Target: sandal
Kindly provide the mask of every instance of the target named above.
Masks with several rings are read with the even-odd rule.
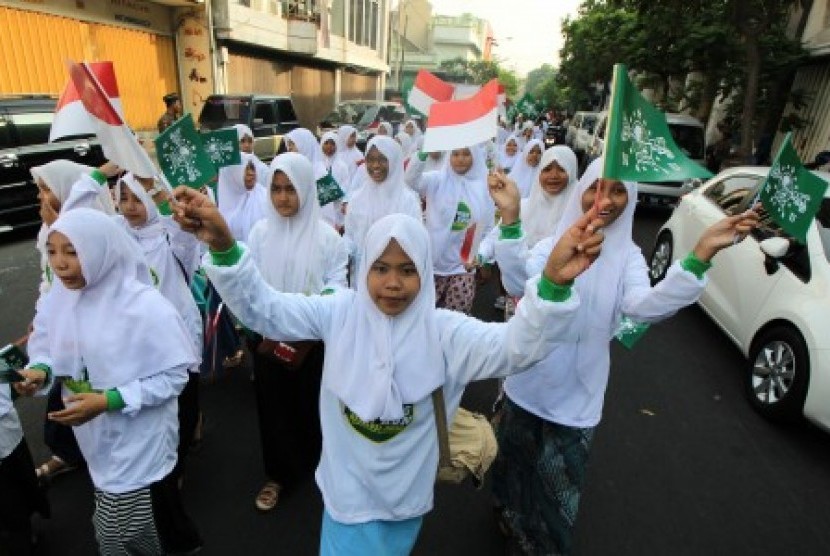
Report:
[[[281,489],[281,485],[273,481],[267,481],[260,491],[256,498],[255,503],[258,510],[265,511],[269,511],[274,509],[278,502]]]
[[[58,476],[76,469],[76,467],[68,464],[54,456],[34,470],[38,480],[43,481],[50,480]]]

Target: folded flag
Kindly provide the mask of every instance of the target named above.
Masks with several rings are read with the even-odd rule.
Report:
[[[56,106],[55,113],[50,129],[49,143],[68,136],[93,135],[96,131],[82,102],[81,97],[73,81],[69,78],[60,96]],[[123,111],[113,64],[109,61],[88,63],[89,67],[109,98],[116,111],[123,117]]]
[[[338,200],[342,199],[345,195],[345,194],[330,172],[316,181],[318,198],[319,203],[321,207]]]
[[[498,89],[498,81],[494,79],[489,82],[474,95],[467,99],[435,103],[431,106],[422,151],[427,152],[447,151],[459,148],[469,147],[489,140],[496,137],[498,109],[497,101]]]
[[[192,115],[188,113],[179,119],[161,133],[155,140],[157,156],[160,166],[165,176],[173,186],[184,185],[197,189],[206,185],[217,176],[216,168],[204,148],[202,142],[193,122]]]
[[[137,138],[114,106],[102,85],[97,79],[88,64],[69,62],[68,67],[71,79],[79,95],[94,130],[101,144],[105,157],[122,168],[131,172],[138,176],[150,178],[156,174],[156,170],[148,154],[139,143]]]
[[[646,101],[629,79],[625,65],[615,64],[612,90],[605,137],[603,177],[626,181],[658,182],[663,181],[681,181],[688,178],[709,178],[713,175],[702,166],[687,157],[674,141],[663,113]]]
[[[407,100],[408,105],[424,115],[428,115],[432,104],[436,102],[445,102],[451,100],[455,91],[455,87],[451,84],[445,82],[428,71],[421,69],[418,73]]]
[[[781,228],[804,244],[806,244],[806,236],[814,217],[821,205],[828,183],[803,167],[791,141],[791,132],[785,138],[767,177],[760,190],[760,200],[769,214]]]
[[[204,149],[211,161],[217,169],[225,166],[241,164],[241,156],[239,145],[238,134],[234,128],[202,133],[201,138]]]

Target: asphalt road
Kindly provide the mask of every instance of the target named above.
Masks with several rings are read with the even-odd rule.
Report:
[[[807,425],[780,428],[758,417],[744,400],[741,380],[746,364],[733,346],[696,306],[652,328],[631,352],[616,344],[612,348],[612,371],[603,420],[597,432],[579,518],[575,552],[579,555],[708,554],[823,555],[830,554],[830,516],[826,510],[830,484],[830,436]],[[206,438],[200,450],[191,457],[183,499],[206,539],[204,555],[316,555],[322,505],[312,480],[282,499],[278,508],[270,514],[257,513],[252,501],[262,481],[253,398],[247,370],[239,370],[205,380],[202,392],[207,421]],[[419,555],[501,555],[505,545],[493,524],[487,488],[478,491],[469,485],[438,485],[435,510],[427,516],[415,553]],[[50,489],[54,518],[35,522],[40,538],[39,555],[93,555],[90,485],[84,472],[59,477]],[[20,337],[31,317],[38,275],[33,238],[17,237],[0,239],[0,341]],[[23,416],[25,432],[36,461],[46,458],[41,431],[43,400],[23,400],[17,404]],[[647,254],[658,226],[669,215],[662,211],[638,210],[634,235]],[[496,385],[489,381],[469,387],[464,405],[481,411],[489,407]],[[480,293],[475,313],[490,320],[498,316],[491,308],[493,292],[490,287]]]

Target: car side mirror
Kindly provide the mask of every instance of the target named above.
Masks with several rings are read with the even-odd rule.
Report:
[[[764,264],[765,269],[768,275],[773,275],[779,268],[779,260],[788,254],[790,246],[790,242],[784,238],[778,237],[772,237],[762,241],[759,246],[761,250],[765,255]]]
[[[787,239],[780,237],[771,237],[760,242],[759,246],[761,250],[766,255],[774,259],[779,259],[785,257],[790,248],[790,243]]]

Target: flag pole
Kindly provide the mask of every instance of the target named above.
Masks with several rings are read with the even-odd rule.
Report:
[[[605,143],[604,147],[600,156],[601,160],[600,165],[600,178],[608,178],[606,170],[607,153],[611,144],[611,139],[609,132],[613,118],[617,117],[619,110],[619,96],[618,88],[619,78],[618,73],[625,67],[620,64],[615,64],[612,72],[611,95],[609,105],[608,115],[605,121],[605,127],[604,131]],[[604,192],[599,182],[595,196],[594,208],[598,209]]]

